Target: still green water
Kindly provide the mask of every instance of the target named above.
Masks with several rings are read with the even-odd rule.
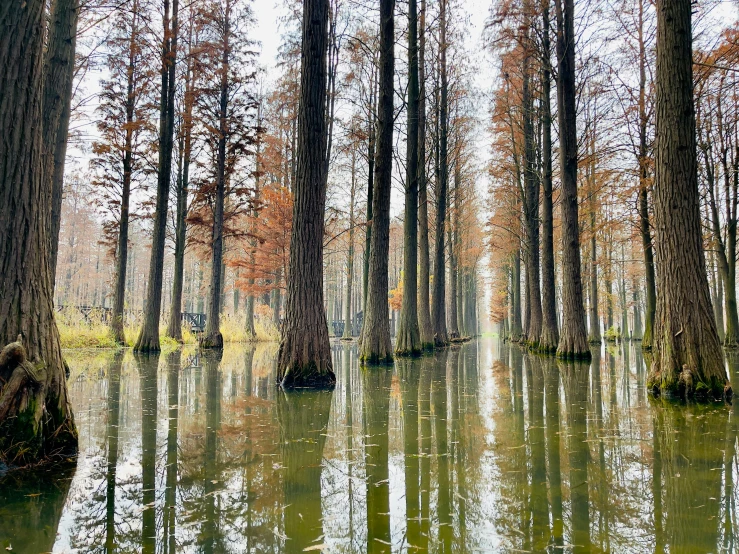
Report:
[[[415,361],[398,360],[394,367],[360,369],[355,345],[332,345],[338,384],[334,392],[283,393],[274,386],[275,345],[228,346],[221,356],[186,350],[155,357],[136,357],[130,352],[69,352],[71,391],[82,449],[76,466],[36,472],[15,472],[0,478],[0,547],[17,552],[387,552],[735,552],[737,482],[739,470],[737,448],[739,406],[673,405],[650,399],[644,389],[646,367],[640,349],[627,345],[604,348],[589,365],[557,362],[490,339],[472,342]],[[737,359],[729,358],[730,374],[736,375]]]

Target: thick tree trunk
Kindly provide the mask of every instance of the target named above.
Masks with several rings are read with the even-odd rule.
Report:
[[[5,29],[0,39],[0,137],[0,236],[0,291],[0,344],[8,344],[0,354],[0,458],[4,463],[20,465],[73,455],[77,449],[77,434],[68,395],[59,335],[54,318],[52,277],[49,256],[51,208],[51,180],[45,178],[45,146],[42,132],[43,38],[45,17],[43,0],[30,0],[24,3],[12,2],[0,7],[0,28]]]
[[[43,129],[46,165],[44,169],[45,179],[50,180],[51,200],[51,223],[49,235],[49,257],[53,291],[56,272],[59,233],[61,218],[62,196],[64,172],[71,107],[75,60],[76,39],[79,14],[79,0],[56,0],[51,3],[47,43],[44,64],[43,91]]]
[[[557,28],[557,55],[559,66],[557,76],[557,92],[559,111],[561,178],[562,184],[561,204],[562,220],[562,300],[563,310],[561,335],[557,353],[559,357],[588,359],[590,355],[585,324],[585,315],[583,305],[578,214],[576,101],[575,66],[574,0],[556,0]]]
[[[170,19],[169,0],[164,0],[162,52],[159,145],[159,151],[155,215],[146,299],[144,307],[144,323],[134,349],[141,352],[156,352],[160,350],[159,329],[163,283],[164,255],[172,163],[174,123],[174,112],[178,25],[178,0],[172,0],[172,16],[170,29]]]
[[[369,259],[369,273],[366,304],[360,349],[360,360],[365,363],[386,363],[392,361],[392,349],[388,316],[388,270],[391,182],[393,137],[394,51],[394,0],[380,0],[380,55],[377,142],[375,169],[375,186],[373,196],[373,210],[372,232]]]
[[[439,180],[436,192],[437,205],[436,220],[436,237],[434,267],[434,281],[431,316],[434,335],[434,342],[436,346],[445,346],[448,342],[446,322],[445,287],[445,268],[446,264],[445,249],[445,225],[447,205],[448,179],[448,84],[447,80],[446,43],[447,30],[446,22],[447,0],[440,0],[440,70],[441,84],[439,114],[439,124],[440,130],[438,155],[439,173]]]
[[[419,355],[422,349],[418,313],[418,284],[417,280],[418,242],[418,189],[419,91],[418,73],[419,65],[418,49],[417,8],[416,0],[409,0],[408,13],[409,28],[408,35],[408,53],[409,71],[407,120],[408,128],[406,159],[407,163],[405,196],[403,286],[403,297],[399,327],[396,340],[396,355]]]
[[[327,69],[326,62],[328,11],[328,0],[307,0],[303,6],[300,102],[298,120],[297,168],[294,186],[293,224],[291,236],[290,259],[284,321],[277,365],[277,381],[283,388],[302,387],[334,387],[336,378],[333,371],[328,329],[323,299],[323,251],[324,219],[327,179],[325,160],[327,127],[325,114]]]
[[[418,72],[419,78],[418,127],[418,225],[419,229],[418,246],[419,277],[418,316],[420,337],[423,349],[432,349],[434,344],[430,308],[430,261],[429,238],[428,203],[428,186],[426,170],[426,90],[425,57],[426,34],[425,32],[426,0],[421,0],[421,7],[418,20],[419,30]]]
[[[657,267],[657,287],[660,291],[657,301],[653,347],[654,354],[647,386],[655,392],[675,392],[683,396],[723,397],[727,378],[723,362],[723,355],[710,300],[703,247],[697,174],[695,119],[693,100],[691,0],[658,0],[657,9],[655,190],[654,194]]]

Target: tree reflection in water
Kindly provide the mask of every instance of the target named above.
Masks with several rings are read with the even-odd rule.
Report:
[[[283,469],[285,552],[301,552],[310,547],[320,546],[323,536],[321,481],[322,462],[333,393],[332,391],[278,391],[277,410],[280,429],[280,439]]]
[[[480,340],[381,368],[360,368],[354,344],[336,343],[332,349],[339,379],[334,394],[298,391],[286,395],[273,386],[275,346],[228,346],[221,355],[186,348],[157,356],[136,358],[128,351],[70,354],[74,369],[70,387],[83,445],[77,467],[7,474],[0,478],[0,540],[16,552],[304,552],[428,551],[437,552],[699,552],[736,550],[737,405],[692,406],[651,399],[643,389],[646,364],[638,345],[617,344],[594,352],[591,366],[534,355],[516,345]],[[730,375],[739,380],[739,355],[727,353]]]

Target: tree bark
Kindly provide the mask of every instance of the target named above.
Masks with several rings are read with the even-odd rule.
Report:
[[[655,329],[653,345],[654,354],[647,386],[655,393],[674,392],[684,396],[723,398],[727,379],[722,352],[710,301],[703,246],[697,173],[696,132],[693,99],[691,0],[657,0],[656,124],[654,214],[658,267],[656,284],[661,294],[657,297]]]
[[[590,266],[589,315],[589,335],[588,340],[590,344],[601,344],[601,337],[599,315],[598,284],[597,236],[595,199],[594,196],[595,192],[591,191],[589,206],[590,206],[590,228],[592,235],[590,239]]]
[[[540,195],[539,179],[536,170],[536,151],[533,119],[534,115],[534,105],[531,84],[532,79],[531,62],[533,48],[530,35],[532,5],[530,0],[525,0],[524,5],[523,43],[524,49],[522,94],[524,143],[524,170],[525,200],[524,211],[526,228],[527,262],[526,272],[528,316],[527,320],[526,339],[529,346],[538,350],[542,329],[542,312],[540,278],[540,233],[539,229],[540,217],[539,213]]]
[[[131,184],[133,167],[133,153],[135,104],[137,91],[135,85],[136,43],[138,32],[137,26],[138,14],[138,2],[134,2],[132,12],[131,34],[128,43],[127,94],[125,101],[125,139],[123,158],[123,180],[121,190],[121,202],[120,206],[118,243],[116,251],[116,267],[113,312],[111,318],[111,330],[114,340],[120,345],[125,345],[124,320],[124,314],[128,253],[129,215]]]
[[[186,245],[189,179],[189,168],[191,160],[192,142],[192,114],[194,99],[193,82],[194,81],[191,56],[188,56],[185,84],[184,99],[184,112],[182,118],[182,136],[180,140],[180,147],[182,163],[180,177],[177,181],[177,203],[174,258],[175,258],[174,272],[170,316],[168,325],[167,336],[178,341],[182,341],[182,301],[184,278],[184,262]],[[190,30],[190,39],[187,43],[192,44],[192,24]]]
[[[68,395],[59,335],[54,317],[52,277],[49,256],[51,208],[51,181],[45,177],[43,121],[43,66],[44,4],[43,0],[30,0],[24,3],[12,2],[0,6],[0,28],[5,29],[0,39],[0,124],[0,230],[0,291],[0,344],[8,344],[0,354],[0,459],[7,464],[22,465],[76,454],[78,439]]]
[[[346,299],[345,303],[343,339],[352,340],[352,310],[354,267],[355,241],[354,235],[355,215],[356,179],[357,149],[353,146],[352,153],[350,203],[348,248],[347,259]]]
[[[418,68],[419,82],[418,125],[418,222],[419,231],[418,248],[419,275],[418,316],[420,337],[423,349],[433,349],[433,327],[431,322],[430,305],[430,265],[429,242],[428,199],[428,187],[426,169],[426,88],[425,57],[426,35],[425,31],[426,11],[426,0],[421,0],[421,6],[418,18],[419,32]]]
[[[399,327],[396,340],[396,355],[419,355],[422,348],[418,314],[418,284],[417,280],[418,268],[418,205],[419,197],[418,185],[419,98],[418,70],[419,66],[418,47],[418,17],[416,0],[409,0],[408,13],[409,28],[408,33],[408,56],[409,68],[407,121],[408,129],[406,158],[407,162],[405,196],[403,281],[403,296]]]
[[[375,105],[375,100],[377,93],[377,88],[376,80],[371,80],[370,87],[371,87],[369,107],[368,127],[367,158],[368,162],[366,220],[365,246],[363,272],[363,295],[362,300],[363,311],[366,315],[366,307],[368,294],[369,274],[369,264],[373,218],[373,203],[375,168],[375,126],[376,122]],[[366,319],[364,317],[362,329],[364,329],[364,322]]]
[[[216,180],[211,247],[212,254],[211,271],[208,306],[207,311],[208,315],[204,339],[201,345],[206,348],[223,348],[223,339],[220,329],[220,315],[222,306],[221,297],[224,285],[222,268],[223,264],[224,240],[223,236],[224,222],[224,207],[226,191],[226,154],[228,138],[229,78],[230,26],[231,4],[230,0],[226,0],[224,8],[223,31],[219,112],[219,123]]]
[[[393,357],[388,316],[388,272],[390,209],[393,136],[394,54],[394,0],[380,0],[380,55],[377,140],[373,202],[372,232],[369,259],[369,272],[366,305],[360,348],[360,360],[365,363],[390,363]]]
[[[646,49],[644,37],[644,0],[639,0],[639,27],[638,31],[639,43],[639,66],[640,70],[639,91],[639,176],[640,180],[638,198],[639,227],[645,264],[645,324],[642,339],[642,349],[651,350],[656,309],[656,287],[654,257],[649,211],[648,196],[648,181],[649,175],[648,160],[647,128],[649,119],[646,107],[646,89],[647,85],[646,66]]]
[[[43,128],[46,156],[45,178],[51,181],[51,223],[49,237],[49,246],[50,266],[53,290],[55,282],[61,214],[64,172],[71,107],[75,61],[76,39],[79,14],[79,0],[55,0],[51,5],[47,43],[44,64],[43,101]]]
[[[557,356],[567,358],[590,358],[583,305],[578,214],[576,99],[575,68],[574,0],[557,0],[556,5],[557,27],[557,55],[559,66],[557,76],[557,89],[560,135],[560,156],[562,189],[561,202],[562,234],[562,290],[563,320]]]
[[[440,72],[441,84],[439,114],[439,125],[440,129],[439,138],[439,180],[436,192],[437,203],[434,272],[434,281],[431,316],[434,334],[434,342],[436,346],[445,346],[448,342],[446,319],[445,292],[445,227],[448,187],[448,81],[447,76],[446,45],[447,27],[446,22],[447,0],[441,0],[439,20],[440,32]]]
[[[307,0],[303,6],[300,98],[298,120],[297,166],[294,188],[293,223],[291,236],[289,273],[287,277],[287,296],[277,368],[277,381],[283,388],[302,387],[334,387],[336,379],[333,371],[328,329],[323,299],[323,240],[327,179],[325,159],[327,130],[325,113],[326,105],[328,0]]]
[[[457,242],[457,232],[459,201],[460,200],[459,189],[461,185],[461,179],[459,145],[455,145],[454,180],[454,191],[450,196],[454,202],[454,207],[449,209],[447,225],[448,225],[449,259],[449,315],[448,330],[450,338],[458,338],[460,334],[458,320],[458,310],[457,299],[460,285],[458,275],[459,262],[458,258],[459,248]]]
[[[159,133],[159,149],[156,204],[146,301],[144,307],[144,323],[134,349],[140,352],[160,352],[159,330],[163,282],[164,256],[173,149],[175,85],[178,29],[178,0],[172,0],[172,16],[170,29],[170,7],[169,0],[164,0],[162,52],[161,87]]]

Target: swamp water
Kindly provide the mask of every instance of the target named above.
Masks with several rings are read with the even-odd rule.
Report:
[[[72,373],[69,384],[82,446],[76,466],[33,472],[12,472],[0,478],[0,551],[26,552],[401,552],[736,552],[739,405],[679,406],[648,398],[644,387],[646,367],[639,347],[618,345],[597,351],[592,364],[565,363],[524,353],[520,348],[486,338],[415,360],[397,360],[394,367],[360,369],[355,345],[333,344],[336,391],[283,393],[274,386],[275,345],[228,346],[220,356],[187,349],[154,357],[136,357],[130,352],[68,351]],[[733,382],[739,382],[737,358],[728,359]]]

